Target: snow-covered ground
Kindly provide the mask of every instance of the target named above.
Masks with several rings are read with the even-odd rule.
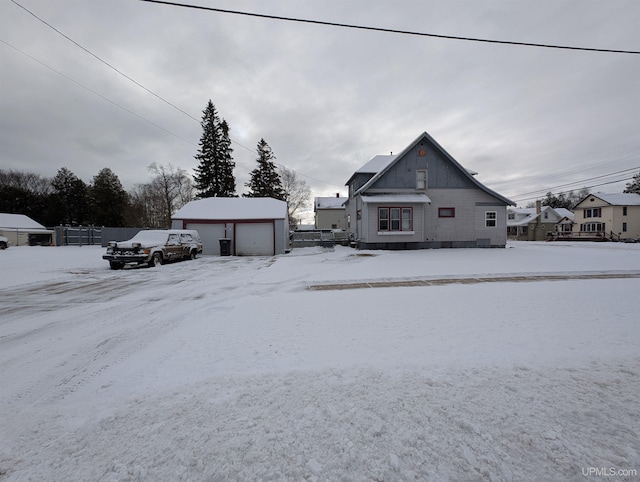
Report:
[[[395,252],[308,248],[271,258],[206,257],[151,269],[109,270],[101,247],[13,247],[0,253],[0,480],[74,481],[309,480],[326,481],[467,480],[638,480],[640,468],[640,244],[512,243],[505,249],[451,249]],[[428,280],[456,277],[454,284],[311,291],[311,285],[358,282]],[[521,281],[535,274],[597,274],[593,279]],[[496,275],[520,277],[512,281],[476,282]]]

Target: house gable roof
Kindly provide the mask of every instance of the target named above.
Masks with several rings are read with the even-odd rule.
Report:
[[[598,192],[586,196],[575,206],[578,206],[583,203],[586,199],[593,197],[597,198],[612,206],[623,206],[640,205],[640,194],[634,193],[604,193]]]
[[[372,169],[377,166],[381,167],[378,172],[354,193],[355,195],[362,194],[374,184],[379,179],[387,173],[395,163],[409,152],[424,139],[431,144],[450,162],[459,170],[462,176],[467,178],[474,185],[478,188],[508,205],[516,205],[516,203],[488,188],[475,179],[473,172],[466,169],[462,166],[433,138],[425,131],[403,150],[400,154],[387,156],[376,156],[355,173],[370,172],[372,171],[363,171],[363,169]],[[385,165],[383,161],[387,161]]]

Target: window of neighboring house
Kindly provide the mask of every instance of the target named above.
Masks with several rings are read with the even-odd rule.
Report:
[[[485,226],[488,227],[496,227],[497,225],[497,212],[495,211],[486,211],[485,214]]]
[[[544,215],[544,219],[548,219],[548,212],[545,211]]]
[[[438,211],[438,217],[441,218],[454,218],[455,216],[455,208],[439,208]]]
[[[427,170],[417,170],[416,173],[416,189],[419,190],[426,190],[427,188]]]
[[[331,225],[332,229],[337,229],[337,224],[333,224]]]
[[[603,223],[595,222],[591,222],[589,223],[585,223],[581,225],[581,231],[588,232],[599,232],[604,230],[604,225]]]
[[[567,232],[571,232],[572,230],[572,225],[570,224],[566,224],[562,225],[562,231]]]
[[[515,213],[510,213],[512,212],[508,213],[508,219],[511,220],[515,220]]]
[[[591,208],[587,209],[584,209],[584,218],[599,217],[601,217],[601,208]]]
[[[406,208],[394,207],[392,208],[386,207],[379,208],[378,225],[378,231],[412,231],[413,228],[412,223],[412,208]]]
[[[628,223],[624,222],[622,224],[622,230],[623,232],[627,232],[627,224]]]
[[[627,206],[623,206],[623,216],[627,216]]]

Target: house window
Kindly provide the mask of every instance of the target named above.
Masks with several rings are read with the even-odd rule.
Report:
[[[584,218],[599,217],[601,217],[601,208],[591,208],[587,209],[584,209]]]
[[[515,213],[510,213],[512,212],[508,213],[508,219],[511,220],[515,220]]]
[[[417,170],[416,173],[416,189],[419,190],[426,190],[427,188],[427,170]]]
[[[387,208],[379,208],[379,224],[378,231],[388,231],[389,229],[389,209]]]
[[[623,206],[623,216],[627,216],[627,206]]]
[[[585,223],[581,225],[581,231],[586,232],[599,232],[604,231],[604,225],[603,223],[595,222],[591,222],[589,223]]]
[[[394,207],[392,208],[386,207],[379,208],[378,225],[378,231],[412,231],[413,228],[412,223],[412,208],[408,207]]]
[[[497,223],[497,212],[495,211],[486,211],[485,214],[485,226],[488,227],[496,227]]]
[[[438,211],[438,217],[441,218],[454,218],[455,216],[455,208],[439,208]]]
[[[562,225],[562,231],[565,232],[571,232],[572,230],[572,225],[570,224],[566,224]]]
[[[623,232],[627,232],[627,224],[628,223],[624,222],[622,224],[622,230]]]

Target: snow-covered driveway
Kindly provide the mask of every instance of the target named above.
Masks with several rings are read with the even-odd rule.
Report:
[[[306,248],[275,258],[206,257],[151,269],[109,270],[100,248],[12,248],[0,253],[0,480],[583,480],[611,479],[611,475],[594,469],[604,467],[629,481],[640,466],[640,372],[639,279],[629,278],[405,286],[418,279],[468,278],[576,274],[640,274],[640,245],[513,243],[505,250],[431,250],[416,252],[361,252],[339,247],[334,251]],[[371,290],[309,290],[310,285],[386,282],[392,286]]]

